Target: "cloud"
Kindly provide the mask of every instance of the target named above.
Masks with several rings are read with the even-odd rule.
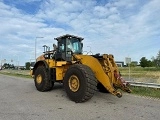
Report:
[[[24,56],[23,63],[28,60],[28,58],[34,58],[34,49],[35,37],[40,36],[45,37],[42,39],[38,39],[37,50],[37,54],[40,55],[43,51],[42,45],[45,44],[50,46],[57,41],[53,41],[53,38],[65,34],[72,34],[80,36],[85,38],[84,43],[84,51],[91,49],[86,46],[90,46],[93,53],[111,53],[115,55],[116,60],[123,60],[127,56],[133,57],[133,59],[138,61],[142,56],[150,57],[158,53],[159,47],[160,29],[159,14],[160,10],[159,5],[160,4],[159,0],[155,0],[149,1],[150,0],[142,1],[137,0],[133,1],[128,0],[118,1],[120,0],[112,1],[100,1],[92,0],[94,1],[64,0],[49,0],[45,1],[37,0],[28,0],[24,2],[19,0],[15,2],[0,2],[0,20],[1,24],[0,33],[0,50],[1,54],[4,48],[13,48],[6,52],[6,55],[3,54],[4,57],[9,59],[8,55],[12,56],[13,53],[20,56]],[[27,10],[15,5],[20,4],[18,5],[30,3],[28,5],[33,4],[31,3],[37,2],[38,7],[28,13],[27,14]],[[26,58],[26,54],[31,57]]]

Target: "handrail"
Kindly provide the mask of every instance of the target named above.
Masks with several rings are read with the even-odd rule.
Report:
[[[127,82],[132,86],[138,86],[143,87],[156,88],[160,88],[160,84],[153,83],[149,83],[139,82],[129,81],[125,81]]]

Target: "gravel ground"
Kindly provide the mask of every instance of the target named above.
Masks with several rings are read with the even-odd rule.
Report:
[[[90,100],[84,103],[76,103],[69,100],[64,90],[62,85],[56,84],[54,88],[49,92],[38,92],[35,87],[32,79],[23,78],[4,75],[0,74],[0,120],[107,120],[147,120],[160,120],[160,113],[159,115],[160,108],[160,100],[151,98],[147,98],[128,94],[124,94],[122,98],[118,98],[112,95],[98,92],[95,93],[94,97]]]

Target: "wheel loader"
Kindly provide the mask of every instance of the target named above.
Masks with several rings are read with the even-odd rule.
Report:
[[[57,41],[57,45],[53,44],[53,50],[50,50],[45,44],[44,49],[44,53],[36,59],[36,62],[33,69],[31,70],[31,74],[34,79],[36,89],[42,92],[51,90],[53,87],[55,82],[57,82],[62,83],[67,94],[69,98],[73,101],[78,103],[87,101],[88,100],[92,98],[94,94],[97,90],[104,92],[106,91],[118,97],[122,97],[122,93],[117,89],[120,89],[126,92],[130,93],[131,91],[126,82],[124,81],[119,72],[116,63],[115,63],[113,55],[109,54],[104,54],[100,55],[100,54],[91,55],[83,54],[82,47],[83,49],[83,42],[82,44],[83,38],[81,37],[67,34],[56,38],[53,38]]]

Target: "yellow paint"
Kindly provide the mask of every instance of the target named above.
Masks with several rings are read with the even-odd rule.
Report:
[[[45,60],[49,67],[49,68],[53,68],[56,64],[55,60],[51,59],[47,59]]]
[[[30,76],[33,77],[34,77],[33,72],[33,70],[30,70]]]
[[[69,86],[69,87],[71,91],[76,92],[79,90],[80,84],[78,77],[74,75],[73,75],[71,76],[70,77],[68,82]]]
[[[63,80],[65,73],[69,66],[70,66],[69,63],[68,63],[65,61],[56,61],[52,59],[47,59],[45,60],[49,67],[50,68],[55,68],[56,70],[56,79],[57,81],[62,80]]]
[[[40,73],[36,78],[36,81],[39,85],[42,81],[42,77]]]
[[[56,80],[63,80],[63,67],[56,67]]]
[[[36,61],[45,60],[44,55],[45,54],[41,55],[36,59]]]
[[[65,61],[57,61],[56,64],[56,66],[62,66],[67,64],[67,62]]]

